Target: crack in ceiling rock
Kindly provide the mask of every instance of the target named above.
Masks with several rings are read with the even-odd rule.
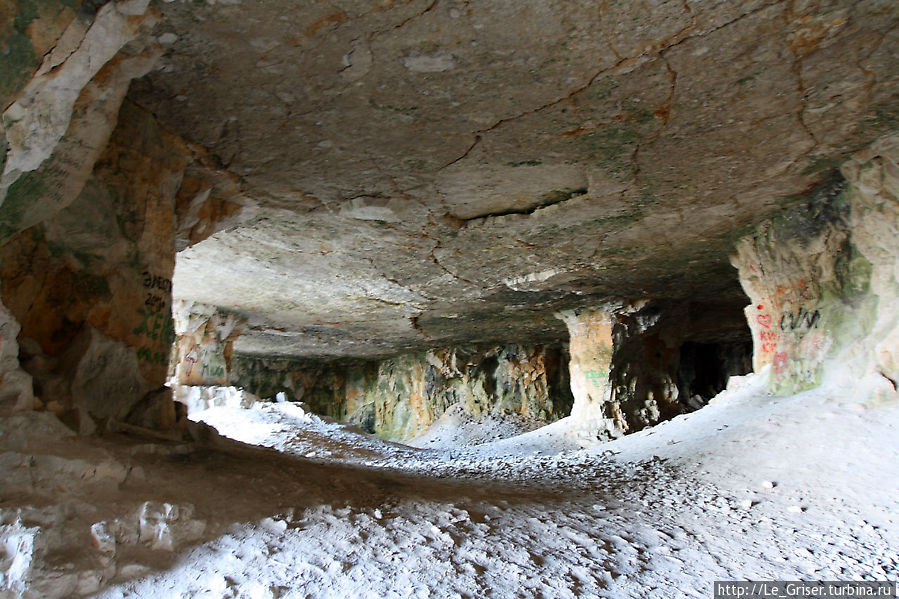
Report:
[[[621,297],[732,297],[740,293],[728,261],[735,233],[785,209],[832,174],[835,163],[893,127],[899,69],[892,49],[899,8],[840,2],[824,7],[781,1],[663,3],[650,11],[640,3],[565,4],[487,2],[462,6],[437,0],[373,6],[343,2],[298,9],[285,0],[255,6],[160,4],[169,46],[157,69],[132,85],[130,99],[155,114],[164,126],[217,156],[261,219],[235,224],[182,251],[175,274],[176,296],[248,315],[272,329],[319,331],[285,345],[254,329],[235,347],[312,357],[383,355],[409,347],[470,339],[561,339],[566,332],[551,312]],[[533,318],[510,320],[508,306],[533,306]]]

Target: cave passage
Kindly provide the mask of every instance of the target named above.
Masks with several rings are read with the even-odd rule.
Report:
[[[879,2],[529,2],[430,0],[372,3],[121,0],[17,0],[0,9],[0,598],[585,597],[709,597],[715,580],[824,580],[886,582],[899,578],[899,285],[896,278],[899,231],[899,3]]]

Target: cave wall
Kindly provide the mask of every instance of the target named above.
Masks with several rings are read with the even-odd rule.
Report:
[[[895,389],[898,372],[896,350],[899,342],[897,268],[899,211],[897,206],[899,138],[892,136],[880,140],[843,165],[842,176],[810,194],[792,210],[759,226],[758,230],[740,241],[733,261],[740,274],[740,280],[752,303],[744,310],[753,334],[755,370],[771,365],[771,389],[778,393],[793,393],[820,385],[828,373],[848,364],[854,365],[853,378],[861,378],[867,372],[877,372]]]
[[[348,390],[347,382],[357,370],[367,367],[377,369],[377,362],[358,362],[316,363],[307,361],[280,357],[254,357],[243,355],[235,355],[232,360],[232,368],[229,374],[231,384],[264,399],[274,399],[279,394],[289,401],[301,401],[307,404],[312,412],[340,420],[349,419],[352,414],[354,401],[358,394]],[[360,386],[366,390],[372,382],[368,381]]]
[[[123,419],[148,391],[160,387],[165,380],[174,332],[171,314],[171,280],[175,261],[173,203],[187,159],[185,146],[176,138],[161,131],[152,116],[127,103],[121,109],[116,130],[77,197],[59,212],[10,238],[3,247],[1,272],[3,301],[21,325],[21,359],[26,370],[33,374],[36,394],[58,411],[78,406],[95,418]]]
[[[14,409],[30,409],[34,404],[34,397],[32,376],[20,367],[19,356],[18,335],[20,327],[17,321],[5,306],[0,301],[0,405],[8,404]]]
[[[452,405],[461,404],[472,417],[492,413],[512,413],[541,422],[551,422],[569,414],[573,402],[568,381],[567,350],[562,344],[538,345],[507,344],[498,346],[457,347],[406,354],[385,360],[318,364],[283,359],[234,356],[231,382],[263,398],[271,398],[281,391],[290,399],[306,402],[314,412],[357,424],[385,439],[408,440],[421,434]]]
[[[17,0],[0,12],[0,45],[5,49],[0,72],[0,287],[0,399],[14,398],[18,408],[45,407],[64,417],[82,433],[90,432],[94,420],[127,420],[158,428],[172,424],[174,406],[162,387],[167,377],[174,335],[171,304],[175,250],[197,242],[246,215],[250,203],[240,192],[235,178],[223,172],[203,150],[160,128],[153,115],[124,100],[132,80],[149,73],[164,49],[154,34],[160,13],[148,0],[119,0],[115,2]]]
[[[745,374],[750,371],[750,332],[742,317],[741,308],[745,298],[735,297],[710,300],[673,302],[669,301],[652,301],[638,310],[619,314],[614,331],[615,347],[612,372],[613,386],[612,398],[620,407],[620,431],[633,432],[702,406],[725,387],[729,376]]]
[[[18,396],[17,408],[48,407],[84,434],[93,430],[93,418],[127,418],[135,406],[164,381],[171,328],[168,312],[174,254],[172,239],[172,202],[184,161],[174,137],[163,135],[151,117],[122,102],[132,79],[147,74],[162,51],[151,35],[159,13],[145,0],[100,3],[18,0],[0,14],[0,34],[6,50],[0,74],[0,248],[0,285],[3,301],[2,397]],[[152,415],[153,426],[171,419],[169,415]],[[40,400],[27,399],[36,390]],[[12,367],[20,361],[25,370]]]
[[[0,124],[0,244],[17,233],[51,217],[78,197],[116,126],[119,110],[131,80],[147,73],[161,54],[161,48],[153,42],[152,28],[158,21],[158,13],[149,6],[149,0],[128,0],[99,4],[94,2],[52,2],[25,0],[16,3],[14,11],[3,11],[3,17],[11,17],[12,24],[2,23],[9,49],[0,76],[0,89],[5,96]]]

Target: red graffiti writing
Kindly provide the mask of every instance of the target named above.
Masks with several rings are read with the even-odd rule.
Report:
[[[777,333],[774,331],[761,331],[759,334],[759,339],[761,342],[761,351],[764,353],[771,353],[775,351],[777,347]]]
[[[773,370],[775,374],[779,374],[783,372],[786,368],[788,360],[786,352],[780,352],[775,354],[773,361]]]
[[[771,314],[762,314],[757,316],[757,322],[762,326],[766,328],[770,328],[773,320]]]
[[[196,345],[185,355],[184,360],[190,363],[190,365],[187,370],[187,376],[190,376],[193,368],[198,360],[197,346]]]

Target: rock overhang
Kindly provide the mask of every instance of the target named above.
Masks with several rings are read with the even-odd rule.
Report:
[[[415,348],[471,341],[551,340],[565,337],[564,325],[552,315],[559,310],[619,298],[732,298],[741,293],[727,257],[739,232],[799,200],[830,178],[841,159],[894,125],[896,105],[896,8],[888,4],[839,2],[799,7],[787,2],[660,3],[656,6],[486,2],[474,7],[441,2],[292,6],[171,2],[158,5],[164,16],[156,39],[169,49],[156,70],[133,86],[130,97],[183,137],[205,147],[257,205],[254,217],[181,251],[174,280],[176,298],[209,304],[246,316],[250,326],[234,347],[238,352],[327,358],[384,356]]]

